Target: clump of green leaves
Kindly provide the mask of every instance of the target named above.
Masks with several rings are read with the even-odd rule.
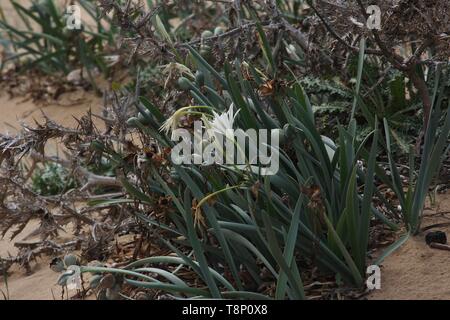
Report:
[[[190,48],[190,56],[202,78],[201,82],[185,79],[184,89],[191,94],[195,105],[209,107],[218,112],[223,112],[233,103],[240,111],[235,125],[244,130],[255,128],[279,129],[281,133],[280,169],[274,176],[265,177],[246,171],[210,166],[207,171],[200,167],[174,164],[158,165],[154,160],[145,162],[139,170],[149,174],[140,183],[128,178],[137,174],[134,167],[122,182],[132,200],[153,206],[155,197],[169,197],[171,208],[170,221],[163,225],[151,215],[135,214],[143,223],[165,229],[168,233],[161,241],[179,257],[152,257],[138,261],[126,267],[126,272],[105,267],[104,272],[121,272],[141,278],[136,281],[125,277],[125,282],[138,287],[161,289],[180,297],[247,298],[305,299],[300,260],[314,256],[317,267],[325,274],[336,276],[347,284],[361,287],[364,281],[370,221],[377,218],[394,228],[398,227],[372,205],[372,198],[376,190],[374,183],[379,130],[375,129],[361,142],[356,141],[356,125],[353,119],[348,127],[339,126],[336,140],[324,137],[318,132],[312,105],[301,84],[297,81],[282,94],[274,92],[271,98],[259,97],[258,90],[264,83],[256,71],[251,81],[241,76],[240,61],[225,64],[224,70],[216,70],[195,50]],[[159,143],[161,149],[170,148],[174,145],[167,134],[159,130],[165,118],[152,105],[141,100],[137,107],[147,120],[145,124],[135,121],[132,128],[137,128],[143,136],[150,136]],[[168,275],[167,270],[151,265],[157,263],[184,265],[193,270],[208,288],[200,289],[174,273],[163,283],[140,273],[151,269],[155,273]],[[276,286],[275,294],[256,290],[265,280],[260,276],[262,267],[267,269]],[[97,200],[93,205],[129,203],[130,198]],[[246,270],[251,280],[244,282],[238,270]],[[81,267],[81,272],[100,272],[97,268]],[[360,159],[366,163],[366,170],[357,165]],[[267,60],[271,62],[270,51],[266,49]],[[210,243],[205,234],[216,239]],[[250,69],[255,70],[252,64],[248,63]],[[216,89],[215,84],[221,86],[221,90]]]
[[[34,173],[32,177],[32,188],[37,194],[45,196],[55,195],[60,194],[65,191],[70,189],[76,187],[76,181],[71,177],[69,172],[62,166],[58,164],[54,163],[45,163],[43,168],[38,168]]]
[[[32,1],[30,6],[26,7],[14,0],[9,0],[23,28],[18,26],[5,16],[0,5],[0,30],[4,39],[3,44],[9,53],[3,63],[10,61],[18,62],[24,69],[35,68],[46,73],[62,72],[66,74],[74,69],[82,66],[86,67],[88,77],[92,80],[92,68],[97,68],[104,72],[107,72],[107,63],[104,54],[104,48],[107,43],[112,44],[114,28],[107,29],[102,25],[98,8],[91,0],[81,0],[78,4],[98,23],[88,26],[83,22],[81,30],[70,30],[67,26],[67,20],[68,16],[64,9],[57,6],[54,0]]]

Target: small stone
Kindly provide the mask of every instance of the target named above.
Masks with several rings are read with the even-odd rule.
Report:
[[[67,81],[73,84],[80,84],[82,80],[82,69],[77,69],[72,71],[67,75],[66,79]]]
[[[445,232],[439,231],[434,231],[427,233],[425,239],[426,242],[429,246],[431,243],[435,243],[446,244],[447,242],[447,238]]]

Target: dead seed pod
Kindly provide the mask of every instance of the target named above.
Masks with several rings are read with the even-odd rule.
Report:
[[[202,57],[206,59],[209,59],[207,58],[211,57],[211,50],[212,50],[210,46],[206,45],[202,45],[199,52]]]
[[[204,85],[205,79],[204,73],[202,71],[198,70],[195,75],[195,81],[198,86],[202,87]]]
[[[183,90],[189,90],[192,86],[192,82],[188,79],[185,77],[180,77],[177,82],[180,89]]]
[[[64,265],[65,265],[67,269],[67,267],[75,265],[79,265],[79,262],[78,257],[72,254],[69,254],[65,256],[63,262],[64,260]]]
[[[107,300],[118,300],[120,299],[120,295],[118,290],[116,290],[117,288],[111,288],[106,289],[106,296]]]
[[[202,42],[200,46],[200,55],[201,55],[205,58],[209,57],[211,54],[211,46],[204,43],[204,39],[214,36],[213,32],[209,31],[210,30],[205,30],[202,34],[201,36]]]
[[[109,289],[113,288],[116,283],[116,279],[115,279],[114,275],[110,274],[105,274],[107,275],[103,276],[99,283],[100,288],[105,289]]]
[[[213,32],[210,31],[210,30],[206,30],[202,32],[201,37],[203,39],[211,37],[214,35]]]
[[[92,276],[89,282],[89,288],[92,289],[96,289],[98,288],[103,277],[102,275],[97,275],[99,274]]]
[[[149,300],[151,299],[149,295],[146,293],[141,291],[141,292],[136,293],[136,295],[134,297],[135,300]]]
[[[71,271],[66,271],[58,278],[57,283],[59,285],[63,287],[67,286],[67,281],[73,274],[73,272]]]
[[[71,286],[75,284],[75,287],[79,287],[81,279],[80,276],[80,269],[79,267],[75,265],[71,265],[61,274],[57,281],[57,284],[64,287],[69,286]]]
[[[66,269],[63,260],[59,257],[55,258],[50,262],[50,269],[55,272],[59,273],[65,270]]]
[[[108,300],[106,294],[106,289],[101,289],[97,294],[97,300]]]
[[[215,28],[214,33],[215,36],[218,36],[224,33],[225,31],[226,30],[222,27],[219,26]]]

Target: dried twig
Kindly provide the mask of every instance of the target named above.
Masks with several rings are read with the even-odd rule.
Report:
[[[446,244],[436,243],[434,242],[430,244],[430,247],[433,248],[437,249],[450,251],[450,246]]]

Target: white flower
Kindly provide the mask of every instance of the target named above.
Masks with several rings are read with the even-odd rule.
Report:
[[[179,63],[178,63],[173,62],[162,66],[162,73],[165,75],[171,75],[174,73],[178,73],[182,75],[187,75],[193,78],[195,77],[191,70],[184,65]]]
[[[327,137],[322,135],[321,137],[323,142],[330,161],[332,161],[335,153],[336,148],[337,148],[335,144],[331,139]]]
[[[291,44],[290,44],[285,47],[286,51],[291,59],[296,60],[301,60],[299,56],[297,55],[295,46]]]
[[[223,136],[229,139],[234,139],[229,135],[235,135],[229,130],[233,130],[234,124],[235,119],[240,110],[234,114],[234,106],[235,105],[231,104],[229,110],[219,115],[216,111],[212,111],[213,115],[213,120],[208,120],[205,116],[203,120],[207,129],[211,129],[215,134]]]
[[[190,114],[203,115],[201,112],[197,111],[193,111],[192,109],[210,109],[210,107],[206,106],[189,106],[178,109],[171,117],[170,117],[166,120],[160,128],[159,130],[166,133],[167,135],[171,130],[172,132],[177,129],[182,118],[186,115]]]
[[[362,170],[366,170],[365,169],[363,161],[359,160],[358,159],[356,163],[358,168]]]
[[[167,76],[166,80],[164,84],[164,88],[167,88],[167,86],[170,80],[178,75],[186,75],[190,77],[191,79],[195,78],[195,77],[191,70],[184,65],[179,63],[177,63],[173,62],[162,66],[162,73]]]
[[[232,103],[228,111],[220,114],[212,110],[213,117],[204,115],[202,118],[207,137],[213,144],[215,148],[214,151],[214,156],[218,159],[222,159],[224,155],[224,145],[229,141],[234,144],[235,140],[234,129],[233,131],[234,123],[235,119],[239,111],[235,115],[234,110],[234,106]]]
[[[171,130],[172,132],[177,129],[181,119],[185,114],[185,111],[188,107],[184,108],[182,108],[178,110],[170,117],[166,120],[160,128],[160,132],[165,132],[167,135]]]

